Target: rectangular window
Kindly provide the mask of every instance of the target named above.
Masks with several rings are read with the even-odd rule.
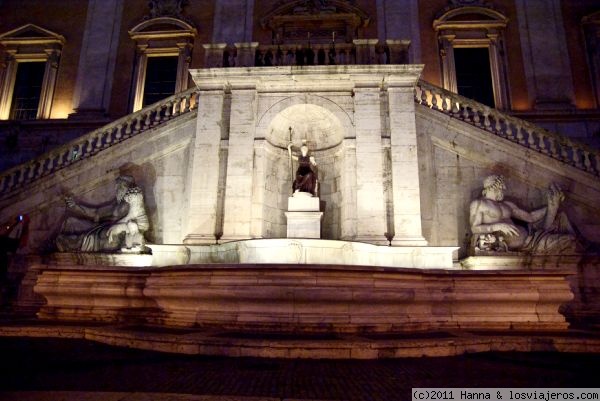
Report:
[[[17,71],[15,80],[11,105],[10,119],[19,120],[31,120],[37,117],[46,63],[44,62],[23,62],[17,64]]]
[[[454,57],[456,72],[457,88],[458,94],[477,101],[491,107],[495,107],[493,88],[490,65],[489,51],[487,47],[481,48],[454,48]]]
[[[168,57],[148,57],[147,62],[144,89],[143,106],[147,106],[172,95],[175,93],[176,81],[177,76],[178,56]]]

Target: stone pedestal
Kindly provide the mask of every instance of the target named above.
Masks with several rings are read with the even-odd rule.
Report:
[[[320,238],[321,226],[321,222],[323,214],[320,210],[320,201],[318,197],[313,197],[310,193],[298,192],[288,198],[288,212],[285,213],[287,220],[287,238]]]

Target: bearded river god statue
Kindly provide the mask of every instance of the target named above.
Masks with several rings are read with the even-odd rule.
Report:
[[[101,206],[90,206],[79,204],[69,196],[65,199],[67,210],[65,219],[55,242],[57,249],[62,252],[113,252],[117,251],[135,253],[142,253],[146,251],[144,233],[149,227],[149,221],[145,210],[142,190],[135,183],[132,176],[119,176],[116,180],[116,199],[109,204]]]
[[[505,182],[502,176],[493,175],[484,179],[483,184],[482,196],[470,203],[470,225],[473,236],[471,245],[476,254],[492,252],[520,252],[538,255],[549,255],[580,254],[585,252],[584,240],[570,222],[565,214],[559,211],[560,204],[564,199],[564,195],[558,186],[552,184],[546,193],[547,206],[530,212],[525,211],[512,202],[504,200]]]

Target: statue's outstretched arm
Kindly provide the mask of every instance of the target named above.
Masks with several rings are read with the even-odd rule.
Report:
[[[512,213],[514,217],[525,222],[530,223],[536,223],[543,219],[546,214],[547,207],[545,207],[529,212],[526,211],[520,208],[515,204],[505,200],[504,204],[510,207]]]

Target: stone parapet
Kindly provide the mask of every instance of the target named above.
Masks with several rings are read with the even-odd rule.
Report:
[[[557,330],[566,329],[568,325],[558,306],[571,300],[573,295],[565,278],[568,272],[556,271],[501,272],[421,271],[375,267],[328,265],[284,265],[223,264],[219,265],[191,265],[184,267],[127,269],[97,266],[49,266],[42,270],[34,290],[48,301],[38,312],[39,318],[69,321],[100,321],[187,327],[204,327],[253,332],[387,333],[458,329],[477,330]]]

